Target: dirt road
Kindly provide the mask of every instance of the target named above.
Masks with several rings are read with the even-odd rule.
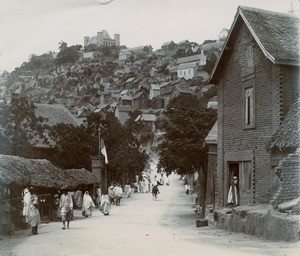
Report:
[[[195,224],[197,216],[193,211],[193,200],[191,195],[185,195],[182,182],[175,175],[171,179],[171,185],[162,187],[157,201],[153,201],[149,193],[141,194],[135,194],[130,198],[123,199],[120,206],[113,206],[110,216],[104,216],[96,209],[92,216],[86,219],[80,216],[80,211],[76,211],[75,220],[71,222],[70,229],[62,230],[59,221],[40,225],[39,234],[35,236],[28,236],[29,230],[17,232],[15,236],[10,238],[6,237],[1,243],[0,250],[0,256],[30,256],[34,255],[83,256],[97,255],[108,256],[152,256],[156,255],[169,256],[227,255],[234,256],[253,256],[257,255],[288,256],[300,255],[300,243],[270,242],[242,234],[234,234],[221,230],[216,229],[212,226],[197,229]]]

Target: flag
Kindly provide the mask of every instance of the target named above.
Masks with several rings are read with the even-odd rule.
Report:
[[[105,157],[105,163],[108,164],[108,160],[106,148],[104,142],[104,141],[101,137],[100,142],[100,150],[101,154]]]

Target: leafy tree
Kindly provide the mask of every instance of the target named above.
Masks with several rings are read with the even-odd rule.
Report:
[[[80,53],[78,52],[81,48],[83,46],[79,45],[75,45],[77,46],[65,47],[61,47],[61,51],[58,54],[56,60],[55,58],[55,63],[59,65],[69,63],[73,63],[77,61],[80,57]]]
[[[65,169],[78,168],[84,168],[89,169],[90,165],[90,156],[95,154],[97,147],[97,141],[93,135],[89,134],[88,128],[84,124],[80,126],[76,126],[69,124],[65,124],[61,123],[56,125],[51,128],[51,138],[55,141],[54,152],[50,159],[53,163],[60,167]]]
[[[97,114],[93,113],[87,118],[87,122],[79,127],[61,124],[57,125],[52,128],[51,135],[56,144],[55,149],[55,153],[52,160],[53,162],[63,168],[83,168],[90,169],[90,156],[99,154],[99,128],[100,130],[101,136],[104,140],[108,156],[109,163],[107,167],[109,176],[109,180],[115,180],[124,183],[128,178],[128,180],[137,172],[141,172],[143,169],[146,161],[145,158],[146,156],[136,148],[131,147],[130,144],[133,138],[131,131],[121,125],[119,121],[115,117],[113,113],[109,112],[103,114]]]
[[[43,142],[47,142],[47,141],[43,133],[45,127],[43,118],[35,116],[35,107],[32,102],[28,102],[26,98],[15,94],[12,96],[10,104],[2,107],[0,114],[0,150],[1,154],[8,154],[21,156],[26,157],[34,157],[34,145],[42,140]]]
[[[160,166],[167,170],[169,173],[175,169],[179,174],[185,174],[199,169],[202,163],[201,156],[205,155],[202,146],[205,138],[216,120],[216,111],[214,110],[205,108],[195,96],[187,95],[181,95],[170,102],[167,108],[166,116],[166,120],[163,126],[166,133],[165,136],[165,140],[161,146],[160,144],[158,148],[160,155]]]
[[[204,205],[206,186],[207,162],[207,149],[203,145],[205,139],[211,128],[216,120],[216,110],[205,108],[195,96],[187,95],[181,95],[170,102],[167,108],[166,115],[166,120],[162,125],[165,131],[164,139],[162,143],[158,145],[159,162],[158,167],[163,169],[168,173],[174,171],[180,174],[184,174],[191,173],[197,170],[200,174],[200,199],[203,207]]]

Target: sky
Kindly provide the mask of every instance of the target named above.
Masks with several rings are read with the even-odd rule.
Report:
[[[0,0],[0,72],[5,70],[10,72],[29,60],[30,54],[40,55],[49,51],[58,52],[59,42],[64,41],[70,46],[79,44],[83,45],[84,36],[95,36],[99,30],[107,30],[111,37],[115,34],[120,34],[121,45],[132,47],[144,45],[150,45],[156,50],[165,42],[172,40],[176,43],[184,39],[201,44],[205,40],[216,39],[223,28],[230,29],[238,6],[246,6],[286,13],[291,10],[291,2],[296,13],[298,13],[300,0]]]

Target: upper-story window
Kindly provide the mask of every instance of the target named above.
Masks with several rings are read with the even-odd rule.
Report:
[[[244,100],[245,106],[245,127],[248,128],[253,128],[254,126],[254,96],[253,87],[251,87],[245,89],[245,96]]]
[[[252,67],[254,66],[253,57],[253,46],[252,44],[248,44],[246,47],[246,53],[247,63],[247,67]]]

